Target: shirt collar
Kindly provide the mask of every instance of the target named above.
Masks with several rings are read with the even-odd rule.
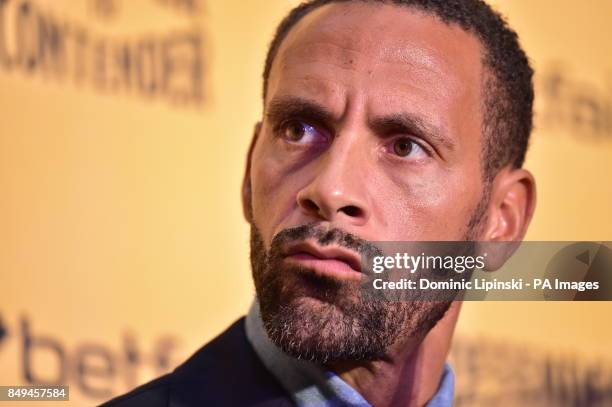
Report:
[[[255,299],[246,318],[245,326],[247,338],[265,367],[276,378],[298,406],[310,406],[333,407],[345,406],[356,407],[372,407],[369,403],[354,389],[333,372],[325,370],[316,364],[294,358],[286,354],[271,341],[265,331],[261,317],[258,303]],[[451,407],[454,391],[454,375],[449,365],[445,364],[444,371],[437,392],[425,407]]]

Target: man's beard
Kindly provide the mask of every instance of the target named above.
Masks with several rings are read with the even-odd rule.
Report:
[[[452,300],[436,301],[427,300],[405,301],[392,301],[365,295],[358,282],[336,279],[315,274],[303,267],[285,263],[282,249],[286,244],[312,239],[322,246],[333,244],[353,251],[367,258],[381,253],[377,247],[356,236],[337,228],[331,229],[322,228],[315,225],[304,225],[280,231],[272,240],[270,249],[266,251],[262,236],[256,226],[251,225],[251,262],[254,281],[264,326],[269,338],[286,353],[297,358],[321,364],[345,361],[370,361],[384,358],[391,346],[400,340],[420,342],[444,315],[451,304]],[[475,236],[479,222],[471,222],[465,235],[466,240]]]

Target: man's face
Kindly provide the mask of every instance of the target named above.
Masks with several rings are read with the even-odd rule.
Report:
[[[288,352],[316,360],[377,357],[401,337],[419,339],[442,316],[448,304],[381,304],[360,302],[358,277],[352,255],[373,249],[366,241],[423,241],[476,239],[473,216],[479,216],[483,197],[482,164],[482,140],[481,49],[478,40],[458,27],[450,26],[429,15],[404,7],[356,2],[324,6],[305,17],[284,39],[271,69],[262,123],[251,156],[248,208],[251,215],[253,272],[264,321],[270,337]]]

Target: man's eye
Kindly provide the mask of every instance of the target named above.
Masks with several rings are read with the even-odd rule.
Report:
[[[426,151],[416,142],[411,139],[406,137],[396,139],[393,143],[392,148],[394,154],[400,157],[407,157],[411,155],[419,155],[426,154]]]
[[[300,121],[292,121],[283,126],[281,132],[281,136],[287,141],[294,143],[308,144],[323,143],[327,141],[327,136],[320,131],[315,127],[307,123]]]

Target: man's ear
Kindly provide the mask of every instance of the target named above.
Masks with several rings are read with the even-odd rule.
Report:
[[[251,164],[253,151],[260,133],[261,127],[261,122],[257,122],[254,127],[254,130],[247,155],[246,163],[241,192],[242,198],[243,213],[247,222],[251,223],[253,215],[252,212],[252,192],[250,174],[251,176]]]
[[[492,183],[489,202],[487,221],[483,241],[519,241],[523,240],[533,215],[536,203],[536,189],[535,180],[530,172],[522,168],[514,169],[507,167],[499,172]]]
[[[480,250],[488,253],[486,270],[492,271],[500,268],[519,246],[525,235],[533,215],[536,203],[536,189],[535,180],[530,172],[522,168],[514,169],[507,167],[499,172],[492,182],[485,228],[480,238],[482,242]]]

